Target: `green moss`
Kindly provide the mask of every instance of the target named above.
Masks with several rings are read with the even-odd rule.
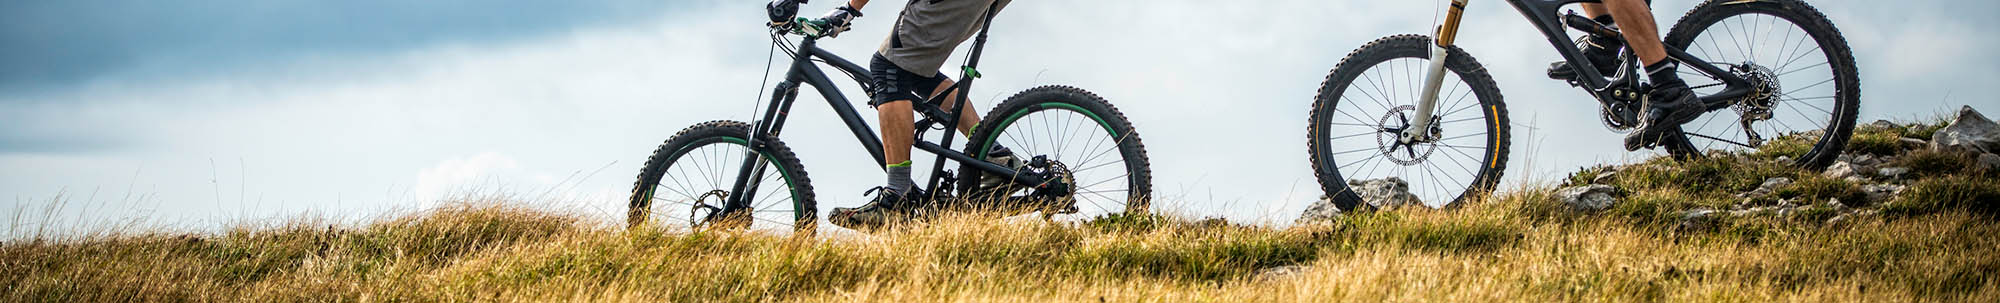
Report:
[[[1866,201],[1867,195],[1859,186],[1845,180],[1830,178],[1815,174],[1800,174],[1798,179],[1791,185],[1782,188],[1776,191],[1776,196],[1782,199],[1791,199],[1797,204],[1807,205],[1819,203],[1831,199],[1838,199],[1847,204],[1853,204]]]
[[[1911,152],[1883,166],[1885,167],[1892,166],[1910,168],[1910,173],[1902,178],[1925,178],[1964,174],[1976,173],[1978,169],[1976,154],[1957,152],[1945,152],[1926,150],[1920,150]]]
[[[1912,185],[1897,199],[1882,208],[1883,213],[1892,215],[1909,216],[1929,214],[1952,210],[1961,210],[1989,217],[2000,217],[2000,180],[1973,176],[1950,176],[1946,177],[1922,180]]]

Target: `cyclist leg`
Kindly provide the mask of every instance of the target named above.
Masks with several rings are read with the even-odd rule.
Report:
[[[1593,34],[1589,34],[1578,40],[1578,48],[1582,51],[1584,60],[1588,60],[1598,73],[1602,76],[1608,77],[1615,76],[1620,63],[1619,52],[1625,45],[1624,41],[1618,38]],[[1586,16],[1604,25],[1616,27],[1612,16],[1603,4],[1589,3],[1581,5]],[[1558,61],[1551,64],[1548,70],[1549,77],[1559,80],[1572,81],[1580,78],[1580,74],[1571,67],[1569,61]]]
[[[979,122],[980,118],[976,110],[976,104],[969,96],[964,103],[967,106],[960,116],[957,128],[963,135],[970,135],[974,126]],[[959,92],[953,90],[943,99],[940,108],[948,113],[952,110],[958,96]],[[932,97],[949,89],[957,83],[949,78],[944,78],[930,95]]]
[[[1651,88],[1641,107],[1641,122],[1637,130],[1626,136],[1625,146],[1629,151],[1657,146],[1670,135],[1679,133],[1679,126],[1697,118],[1705,111],[1691,89],[1678,77],[1676,64],[1668,60],[1648,3],[1644,0],[1605,0],[1604,4],[1615,20],[1624,20],[1619,28],[1627,43],[1644,65]]]
[[[855,208],[835,208],[828,216],[829,221],[839,226],[860,229],[872,229],[911,218],[921,205],[923,195],[915,185],[911,175],[911,152],[915,139],[914,103],[922,99],[910,88],[921,88],[929,94],[936,94],[929,89],[937,87],[944,77],[940,75],[921,76],[904,70],[878,53],[870,61],[870,77],[874,89],[870,103],[878,112],[878,121],[881,127],[882,151],[887,180],[885,185],[868,191],[875,197],[870,202]]]

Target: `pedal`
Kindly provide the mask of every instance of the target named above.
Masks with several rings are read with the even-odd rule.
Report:
[[[1563,61],[1560,61],[1551,63],[1547,72],[1548,77],[1555,80],[1561,80],[1569,82],[1574,86],[1581,85],[1575,80],[1579,77],[1573,68],[1569,68],[1565,66]]]

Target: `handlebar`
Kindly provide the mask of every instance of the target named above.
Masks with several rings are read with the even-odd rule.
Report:
[[[780,23],[773,22],[767,23],[767,27],[780,34],[794,34],[812,38],[828,37],[838,34],[841,29],[827,27],[818,20],[803,17],[799,17],[790,22]]]

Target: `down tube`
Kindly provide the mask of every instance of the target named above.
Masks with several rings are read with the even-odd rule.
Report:
[[[849,100],[842,95],[821,69],[812,64],[804,64],[799,67],[807,83],[814,87],[829,104],[833,111],[840,117],[856,138],[870,154],[878,164],[884,162],[882,143],[873,130],[852,106]],[[875,165],[879,168],[886,170],[883,165]]]

